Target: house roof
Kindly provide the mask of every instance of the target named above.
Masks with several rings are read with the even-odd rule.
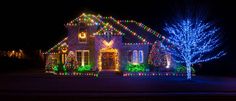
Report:
[[[124,43],[135,44],[133,43],[144,44],[151,44],[158,40],[162,41],[163,40],[166,38],[154,30],[139,22],[137,22],[133,20],[117,20],[110,16],[111,17],[102,17],[101,15],[87,14],[83,13],[83,14],[71,21],[64,26],[68,27],[73,26],[78,26],[79,24],[79,22],[86,22],[88,26],[102,26],[98,30],[95,35],[102,35],[98,33],[103,31],[108,28],[112,28],[114,31],[118,32],[119,35],[122,35],[122,42]],[[49,52],[61,44],[62,44],[62,41],[56,45],[47,52]],[[67,39],[67,36],[63,41],[64,43]]]

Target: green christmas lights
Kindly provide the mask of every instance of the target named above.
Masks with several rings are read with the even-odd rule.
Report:
[[[86,65],[84,66],[80,66],[75,70],[78,72],[87,72],[92,70],[92,66],[90,65]]]
[[[180,66],[176,67],[175,71],[178,73],[186,73],[186,71],[187,71],[185,66]],[[195,73],[195,70],[192,66],[191,69],[192,73]]]
[[[59,67],[60,66],[56,65],[54,67],[53,65],[53,70],[54,72],[58,72],[59,70],[58,66]]]
[[[126,67],[127,71],[130,72],[144,72],[145,71],[145,67],[144,64],[128,64]]]

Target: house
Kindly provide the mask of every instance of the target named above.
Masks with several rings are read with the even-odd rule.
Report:
[[[112,17],[104,17],[100,15],[88,14],[83,13],[82,15],[66,24],[65,26],[68,31],[68,36],[56,45],[44,53],[46,60],[46,70],[48,71],[53,70],[58,71],[58,67],[62,66],[62,69],[73,72],[76,69],[82,68],[87,66],[92,71],[125,71],[128,64],[137,65],[143,64],[141,66],[147,67],[148,63],[148,59],[152,45],[158,41],[162,41],[166,38],[157,32],[143,24],[132,20],[117,20]]]

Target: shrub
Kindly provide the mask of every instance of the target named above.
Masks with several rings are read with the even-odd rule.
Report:
[[[86,65],[84,66],[80,66],[75,70],[78,72],[87,72],[92,70],[92,66],[90,65]]]
[[[176,72],[179,73],[186,73],[186,71],[187,71],[185,66],[180,66],[176,67]],[[195,73],[195,70],[192,66],[191,69],[192,73]]]
[[[145,70],[145,68],[144,64],[128,64],[126,67],[127,71],[132,72],[144,72]]]

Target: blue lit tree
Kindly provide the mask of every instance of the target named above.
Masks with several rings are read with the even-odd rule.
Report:
[[[218,49],[221,44],[220,41],[221,38],[219,34],[219,28],[216,28],[213,23],[205,22],[205,20],[204,19],[200,17],[196,18],[189,17],[185,17],[185,18],[178,20],[176,23],[172,24],[166,24],[166,26],[164,29],[168,34],[169,35],[166,41],[162,45],[162,46],[174,59],[177,63],[181,63],[184,64],[187,69],[187,79],[191,81],[191,66],[194,64],[209,61],[213,59],[217,59],[226,54],[225,53],[225,52],[221,50],[222,51],[215,51],[217,52],[213,51]]]

